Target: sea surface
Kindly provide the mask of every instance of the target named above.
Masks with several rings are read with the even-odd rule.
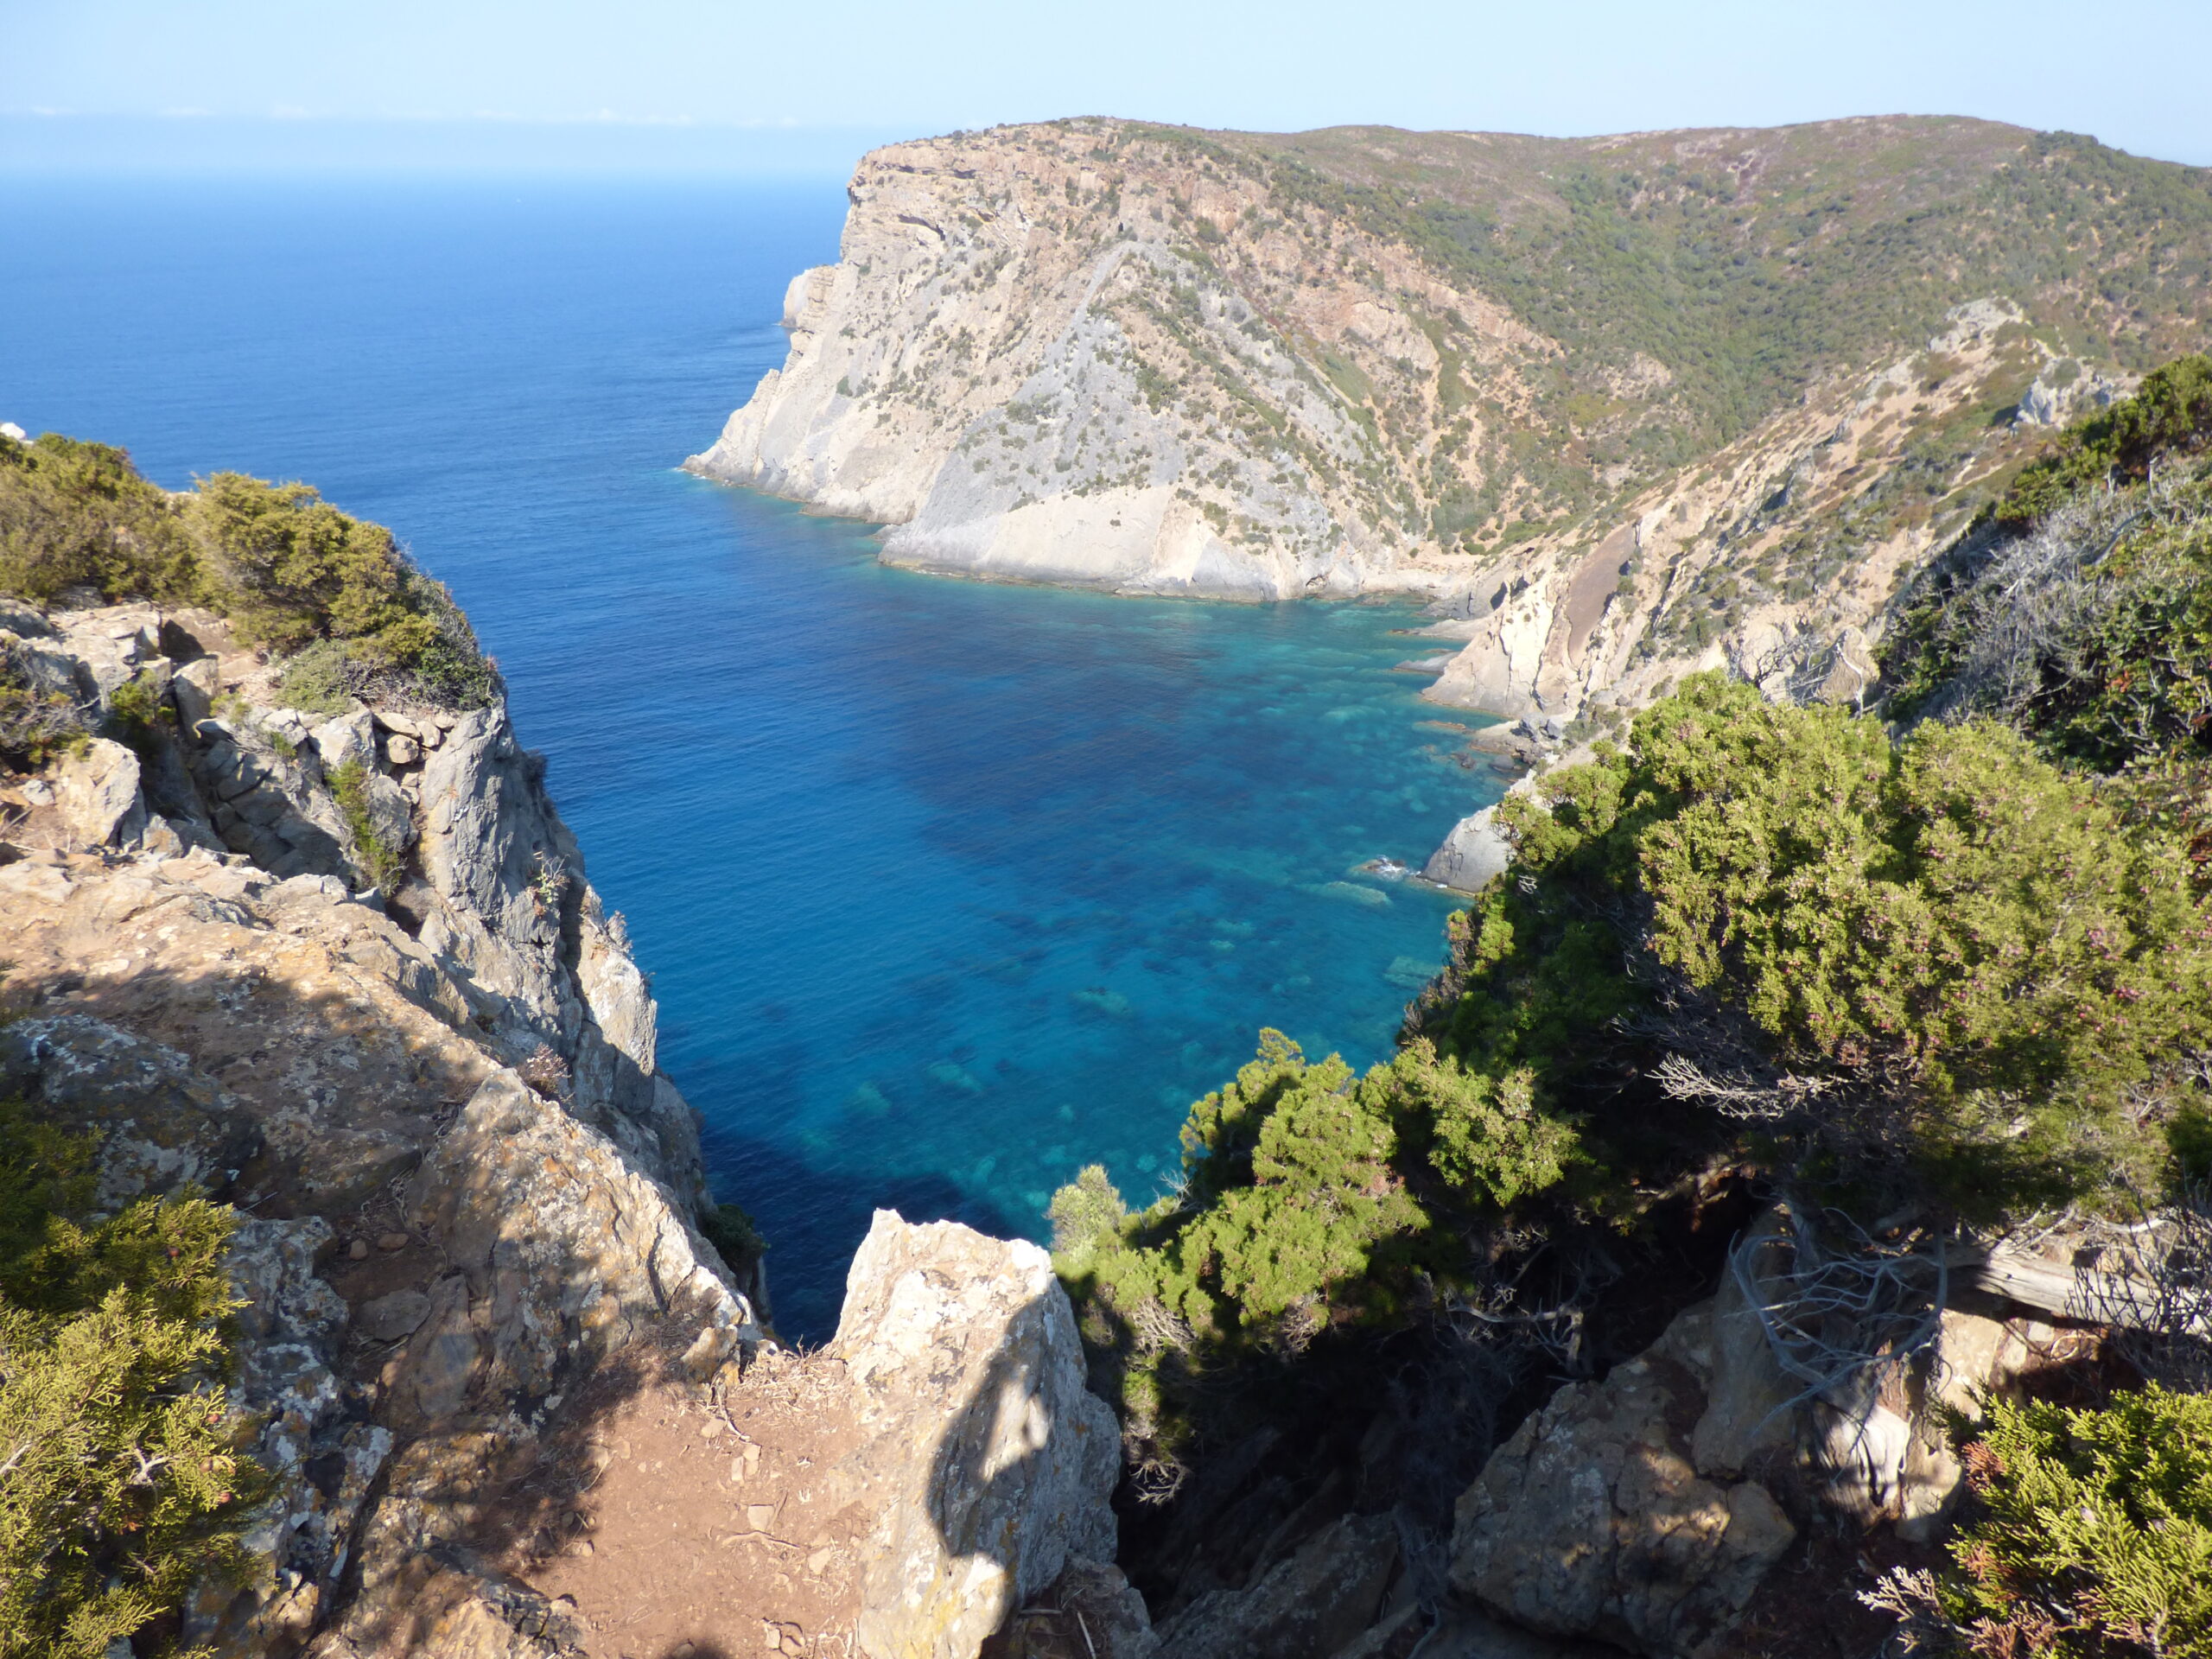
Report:
[[[1446,900],[1356,869],[1377,856],[1419,863],[1458,817],[1497,797],[1499,780],[1451,759],[1463,741],[1393,665],[1423,651],[1403,607],[1219,606],[959,582],[880,568],[868,528],[677,472],[784,353],[779,300],[791,273],[834,258],[844,201],[837,184],[102,181],[0,183],[0,419],[121,444],[166,486],[221,467],[311,481],[342,507],[387,524],[461,599],[506,676],[522,739],[550,756],[550,780],[609,906],[624,912],[662,1007],[662,1063],[704,1115],[716,1191],[747,1207],[766,1237],[779,1325],[813,1338],[833,1328],[843,1266],[876,1205],[1043,1238],[1049,1193],[1084,1163],[1102,1160],[1133,1203],[1150,1198],[1177,1165],[1176,1131],[1190,1101],[1234,1072],[1265,1025],[1362,1065],[1387,1056],[1402,1005],[1442,957]]]

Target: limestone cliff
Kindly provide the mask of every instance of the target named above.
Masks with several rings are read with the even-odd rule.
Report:
[[[1568,141],[1355,129],[1276,137],[1089,119],[957,135],[879,149],[855,172],[840,262],[795,277],[785,302],[791,349],[692,468],[884,524],[887,562],[988,577],[1251,599],[1395,593],[1433,596],[1462,649],[1431,695],[1506,715],[1597,713],[1694,667],[1724,663],[1772,687],[1851,696],[1868,631],[1893,588],[2052,420],[2100,399],[2194,327],[2195,290],[2160,245],[2212,250],[2212,190],[2204,174],[1983,122],[1885,119]]]
[[[859,1262],[835,1356],[803,1361],[779,1351],[763,1320],[754,1262],[727,1262],[699,1230],[706,1197],[695,1114],[655,1064],[656,1007],[505,710],[363,706],[310,716],[283,706],[276,669],[207,613],[128,606],[50,612],[11,602],[0,611],[0,652],[18,679],[130,742],[91,737],[38,770],[0,777],[0,1091],[94,1142],[100,1212],[147,1194],[205,1193],[237,1207],[229,1274],[240,1304],[232,1400],[243,1438],[275,1483],[248,1535],[248,1580],[204,1586],[185,1612],[183,1635],[231,1659],[614,1656],[664,1626],[655,1654],[792,1632],[788,1651],[969,1656],[1014,1606],[1064,1574],[1142,1647],[1145,1616],[1112,1569],[1117,1437],[1104,1406],[1086,1394],[1070,1306],[1038,1249],[882,1217]],[[667,1492],[688,1472],[702,1483],[671,1528]]]

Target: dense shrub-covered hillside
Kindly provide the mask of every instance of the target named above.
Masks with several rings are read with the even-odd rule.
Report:
[[[1315,1065],[1272,1034],[1238,1079],[1192,1109],[1182,1190],[1132,1217],[1091,1171],[1055,1204],[1061,1263],[1088,1302],[1093,1335],[1122,1357],[1130,1409],[1147,1425],[1176,1416],[1172,1376],[1248,1355],[1293,1353],[1329,1329],[1391,1324],[1476,1285],[1513,1228],[1594,1217],[1627,1228],[1672,1181],[1719,1161],[1752,1163],[1775,1185],[1861,1215],[1991,1220],[2045,1203],[2096,1199],[2119,1179],[2155,1182],[2169,1160],[2168,1131],[2193,1122],[2201,1089],[2190,1058],[2212,1042],[2212,904],[2183,837],[2069,774],[2001,725],[1927,726],[1898,741],[1870,717],[1770,705],[1750,688],[1706,677],[1637,717],[1626,747],[1551,775],[1502,815],[1518,847],[1512,868],[1452,924],[1452,964],[1414,1011],[1399,1057],[1359,1078],[1334,1058]]]
[[[1939,1256],[1962,1230],[1998,1231],[2032,1213],[2177,1204],[2202,1217],[2212,1038],[2212,366],[2200,357],[2150,375],[2139,392],[2066,432],[1904,605],[1889,650],[1890,716],[1772,704],[1750,686],[1701,675],[1635,718],[1622,745],[1547,775],[1499,809],[1512,861],[1452,924],[1451,964],[1409,1012],[1397,1058],[1361,1077],[1266,1033],[1256,1061],[1191,1109],[1180,1186],[1137,1214],[1091,1169],[1054,1202],[1058,1258],[1154,1487],[1243,1415],[1321,1351],[1460,1316],[1497,1332],[1579,1319],[1588,1298],[1533,1263],[1634,1253],[1665,1199],[1728,1172],[1851,1249]],[[1948,1570],[1895,1578],[1881,1596],[1927,1649],[2014,1655],[2209,1653],[2201,1581],[2212,1461],[2198,1395],[2123,1393],[2081,1410],[2000,1407],[1955,1427],[1974,1487]],[[2145,1272],[2173,1290],[2163,1341],[2206,1376],[2198,1226]]]

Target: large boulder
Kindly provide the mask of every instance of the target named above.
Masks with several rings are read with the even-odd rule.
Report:
[[[1398,1559],[1398,1536],[1390,1516],[1344,1516],[1316,1533],[1295,1554],[1274,1565],[1258,1582],[1242,1591],[1212,1591],[1160,1627],[1160,1659],[1329,1659],[1359,1637],[1374,1619]]]
[[[140,789],[141,763],[131,749],[107,739],[93,738],[60,763],[55,779],[56,799],[66,827],[73,842],[92,847],[133,844],[146,828],[146,813]]]
[[[1763,1342],[1756,1328],[1717,1331],[1711,1303],[1686,1311],[1649,1352],[1616,1368],[1604,1382],[1571,1384],[1521,1426],[1459,1501],[1451,1573],[1453,1586],[1529,1629],[1550,1634],[1592,1637],[1652,1656],[1693,1656],[1728,1628],[1796,1532],[1763,1484],[1719,1474],[1707,1478],[1694,1459],[1698,1428],[1713,1404],[1716,1348]],[[1708,1448],[1726,1444],[1740,1456],[1761,1439],[1758,1420],[1706,1431]],[[1732,1391],[1747,1410],[1765,1389],[1747,1381]]]
[[[874,1510],[856,1638],[874,1659],[972,1659],[984,1638],[1062,1573],[1071,1557],[1112,1560],[1116,1529],[1108,1500],[1119,1472],[1119,1438],[1111,1412],[1084,1388],[1084,1363],[1071,1306],[1044,1250],[1030,1243],[995,1240],[955,1223],[908,1224],[893,1212],[880,1211],[852,1265],[832,1359],[842,1363],[861,1443],[841,1474]]]
[[[1459,821],[1427,861],[1422,873],[1425,880],[1460,893],[1476,893],[1506,868],[1512,854],[1512,844],[1495,823],[1496,807],[1486,807]]]

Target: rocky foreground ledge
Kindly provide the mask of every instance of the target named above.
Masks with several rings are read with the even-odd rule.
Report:
[[[286,709],[271,669],[211,614],[129,606],[54,613],[10,604],[0,638],[19,672],[133,740],[99,738],[0,788],[0,1092],[98,1141],[99,1205],[110,1212],[143,1195],[201,1192],[238,1210],[230,1273],[241,1303],[234,1404],[276,1488],[249,1539],[250,1580],[200,1593],[181,1634],[226,1656],[650,1655],[715,1651],[734,1607],[747,1610],[752,1642],[808,1652],[966,1654],[1073,1560],[1102,1618],[1128,1596],[1110,1567],[1117,1438],[1106,1408],[1085,1391],[1071,1317],[1042,1250],[882,1216],[856,1263],[839,1344],[805,1359],[780,1350],[765,1321],[756,1262],[726,1261],[700,1230],[708,1206],[695,1113],[655,1065],[656,1007],[505,709]]]

